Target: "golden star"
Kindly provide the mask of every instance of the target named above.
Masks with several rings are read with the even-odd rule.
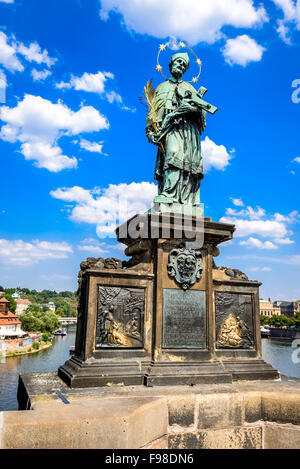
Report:
[[[196,83],[198,80],[198,78],[197,77],[193,77],[192,82]]]
[[[163,68],[159,65],[156,66],[157,71],[161,71],[162,69]]]
[[[200,59],[198,57],[196,61],[198,65],[201,65],[202,63]]]
[[[160,44],[160,50],[165,50],[166,49],[166,45],[164,44]]]
[[[186,46],[184,42],[180,42],[179,45],[184,48],[185,46],[186,48]]]

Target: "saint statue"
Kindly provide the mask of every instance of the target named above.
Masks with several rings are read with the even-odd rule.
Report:
[[[158,181],[158,196],[154,198],[154,203],[174,204],[181,204],[195,206],[200,205],[200,182],[203,177],[203,160],[201,149],[200,136],[206,127],[206,111],[213,113],[218,109],[204,101],[202,97],[207,90],[203,87],[197,92],[191,84],[182,80],[183,75],[189,67],[190,62],[188,53],[174,53],[169,64],[169,68],[171,75],[169,79],[159,85],[156,90],[152,90],[151,101],[149,108],[146,125],[146,134],[149,141],[158,147],[154,178]],[[146,96],[147,91],[145,87]]]

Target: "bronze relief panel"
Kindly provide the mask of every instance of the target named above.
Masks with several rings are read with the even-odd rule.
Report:
[[[139,288],[98,286],[98,307],[96,331],[96,349],[105,348],[143,348],[143,337],[145,293],[143,289]]]
[[[250,294],[215,292],[216,335],[216,347],[219,349],[252,349],[254,346],[254,335],[253,312],[253,296]]]

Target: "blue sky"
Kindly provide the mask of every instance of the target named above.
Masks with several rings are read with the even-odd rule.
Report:
[[[156,149],[147,142],[145,135],[145,111],[138,99],[149,78],[157,86],[163,79],[155,68],[159,45],[173,39],[184,41],[202,61],[202,71],[197,85],[208,88],[206,99],[220,108],[214,116],[208,116],[202,144],[206,174],[201,186],[201,200],[204,204],[206,217],[237,224],[234,240],[221,246],[221,254],[215,263],[239,269],[262,282],[261,297],[276,299],[300,299],[300,231],[299,198],[300,152],[299,146],[300,86],[299,46],[300,40],[300,0],[272,0],[261,2],[246,0],[184,0],[45,0],[0,0],[0,144],[1,168],[0,231],[0,285],[11,287],[18,285],[39,289],[75,290],[79,263],[88,256],[125,257],[112,235],[121,200],[126,200],[131,214],[149,209],[156,190],[153,177]],[[164,70],[173,51],[167,48],[160,58]],[[188,81],[197,73],[197,65],[193,63],[185,76]]]

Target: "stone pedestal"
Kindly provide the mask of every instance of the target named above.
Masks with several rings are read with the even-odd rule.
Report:
[[[219,254],[218,245],[232,238],[235,226],[187,215],[183,221],[180,214],[149,214],[136,216],[117,229],[118,240],[126,245],[125,254],[132,257],[125,263],[112,259],[90,259],[81,266],[79,292],[80,296],[75,355],[59,369],[59,375],[70,387],[79,387],[144,384],[150,386],[213,383],[228,383],[233,380],[270,379],[278,378],[279,373],[261,359],[261,344],[259,314],[259,282],[250,280],[240,271],[216,267],[213,258]]]

